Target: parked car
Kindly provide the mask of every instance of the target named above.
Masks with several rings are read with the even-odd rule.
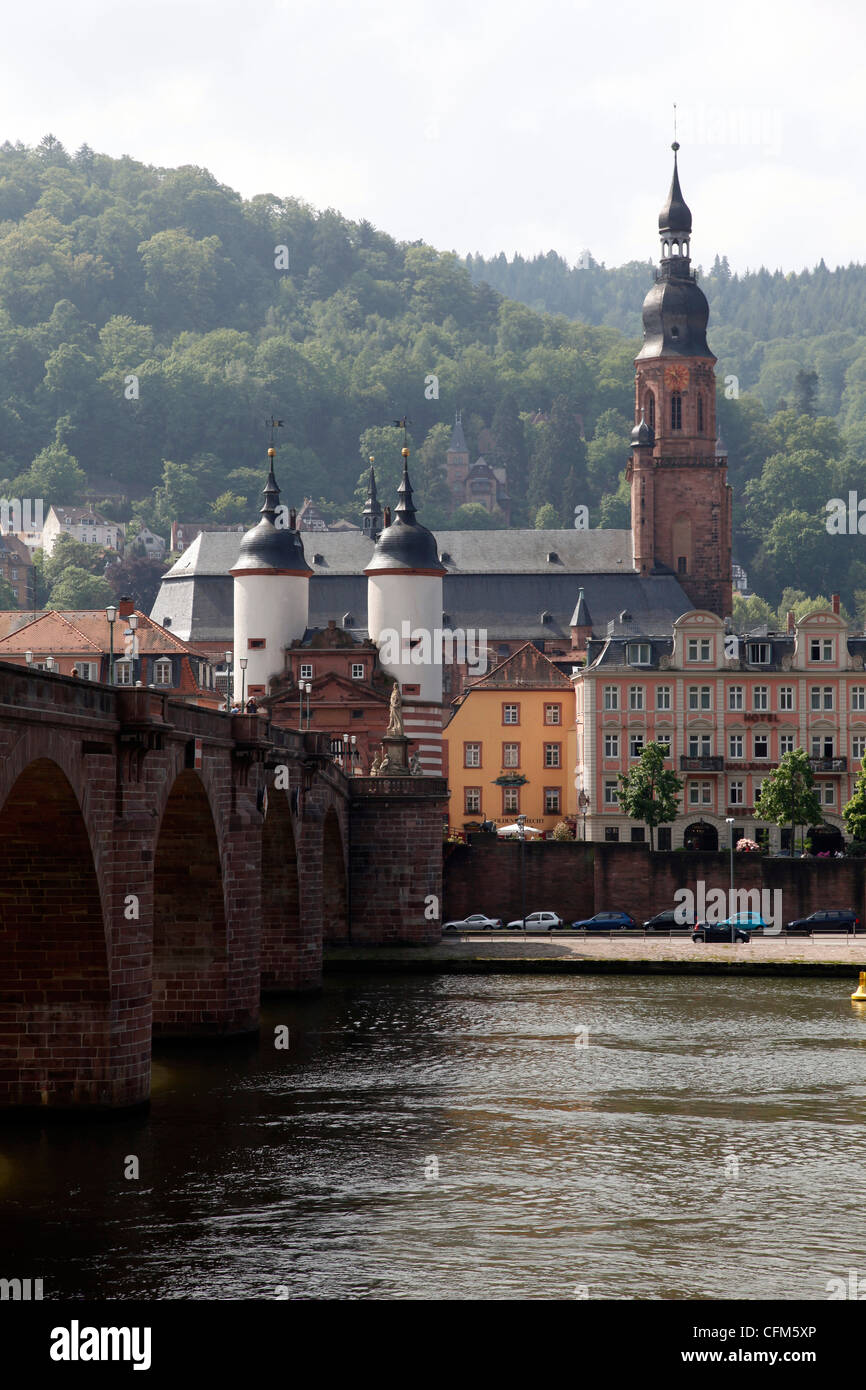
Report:
[[[787,923],[787,932],[803,934],[813,932],[857,932],[861,927],[860,917],[855,911],[846,909],[819,910],[807,917],[793,920]]]
[[[752,933],[767,926],[763,918],[757,913],[747,911],[736,913],[719,923],[699,922],[692,935],[693,942],[717,942],[721,943],[742,942],[747,943],[751,941]]]
[[[697,920],[693,912],[684,912],[680,909],[667,909],[646,920],[643,924],[644,928],[651,931],[666,932],[679,930],[686,931],[694,928],[698,925]],[[681,916],[678,920],[676,912],[681,912]]]
[[[629,914],[619,911],[606,911],[595,914],[592,918],[576,920],[572,922],[572,928],[603,931],[636,928],[638,924]]]
[[[449,921],[443,925],[442,931],[477,931],[501,929],[503,924],[501,919],[494,919],[483,914],[473,914],[461,921]]]
[[[508,923],[508,929],[542,932],[560,929],[565,925],[562,918],[555,913],[544,911],[537,911],[526,916],[525,927],[522,918]]]

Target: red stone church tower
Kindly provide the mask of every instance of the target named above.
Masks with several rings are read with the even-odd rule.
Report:
[[[727,483],[726,457],[716,452],[715,359],[707,344],[708,303],[691,270],[689,248],[692,218],[680,191],[675,142],[673,179],[667,202],[659,216],[662,261],[643,307],[644,343],[635,361],[635,426],[627,475],[631,488],[631,510],[635,568],[643,575],[674,572],[694,605],[725,617],[732,614],[731,490]]]

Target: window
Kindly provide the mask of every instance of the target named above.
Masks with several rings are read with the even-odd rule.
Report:
[[[619,734],[604,734],[604,757],[610,759],[619,759]]]
[[[364,663],[352,663],[352,680],[363,680],[365,673],[365,668]]]
[[[690,711],[711,710],[711,687],[707,686],[692,686],[688,688],[688,707]]]
[[[505,768],[518,768],[520,764],[520,745],[517,743],[510,742],[502,744],[502,766]]]
[[[156,685],[172,685],[172,663],[168,660],[158,660],[154,665],[154,673],[153,678]]]
[[[12,568],[10,571],[10,576],[11,580],[17,581],[19,576],[18,577],[18,572],[17,568]]]
[[[605,686],[603,692],[603,707],[605,711],[616,711],[619,707],[619,694],[618,687],[614,686]]]
[[[833,646],[833,639],[828,639],[811,638],[810,643],[810,661],[817,662],[831,663],[834,659]]]
[[[795,707],[794,704],[794,691],[793,687],[781,687],[779,690],[779,707],[780,711],[793,711]]]
[[[813,735],[811,741],[811,756],[818,759],[827,758],[833,758],[835,755],[835,737],[831,735]]]
[[[729,797],[728,799],[729,805],[740,805],[744,804],[744,782],[741,780],[731,780],[729,784]]]
[[[732,711],[742,711],[744,708],[744,688],[741,686],[730,686],[728,690],[728,709]]]
[[[642,732],[637,734],[631,734],[629,738],[629,758],[633,760],[640,758],[644,747],[644,736]]]
[[[544,743],[544,766],[547,768],[559,768],[561,765],[561,745],[558,743]]]
[[[758,711],[767,711],[769,708],[769,691],[768,687],[760,686],[755,686],[752,691],[753,699],[753,710]]]
[[[671,733],[658,733],[654,741],[661,746],[664,752],[664,756],[668,759],[671,755]]]
[[[835,794],[835,787],[832,782],[828,781],[823,783],[817,783],[816,786],[819,796],[819,800],[825,805],[831,806],[835,804],[836,797]]]
[[[828,710],[832,711],[834,707],[833,694],[833,687],[810,687],[810,703],[812,711]]]
[[[670,711],[672,706],[671,703],[671,687],[667,686],[660,686],[656,688],[656,709],[659,711]]]
[[[300,680],[311,680],[313,676],[313,664],[303,663],[300,666]]]
[[[630,831],[630,839],[632,843],[641,843],[645,842],[645,828],[641,826],[639,827],[632,827]]]
[[[760,796],[763,783],[763,779],[758,778],[753,779],[753,794],[756,805],[756,811],[757,809],[757,803]]]
[[[672,847],[672,834],[670,826],[666,827],[659,827],[657,833],[657,846],[659,851],[670,851]]]
[[[545,724],[550,725],[561,725],[561,704],[545,704]]]
[[[502,722],[507,725],[515,725],[519,724],[519,704],[509,703],[502,706],[503,715]]]
[[[608,780],[604,782],[603,795],[603,802],[605,806],[618,806],[618,783],[612,780]]]
[[[794,735],[786,734],[779,735],[779,752],[780,758],[786,754],[792,752],[794,748]]]
[[[856,759],[863,759],[866,755],[866,736],[862,735],[855,735],[852,740],[852,756]]]
[[[644,708],[644,688],[641,686],[632,686],[629,690],[629,709],[633,711],[642,711]]]
[[[122,659],[115,661],[115,684],[124,686],[132,684],[132,662]]]
[[[691,637],[688,641],[688,660],[691,662],[710,662],[712,658],[711,655],[711,639],[707,638],[697,639]]]
[[[689,735],[689,757],[707,757],[712,755],[712,735]]]
[[[769,664],[771,659],[771,644],[764,642],[751,642],[747,644],[747,659],[752,664]]]
[[[854,711],[866,711],[866,686],[853,686],[851,689],[851,709]]]
[[[708,806],[712,804],[712,784],[709,782],[699,782],[693,781],[689,783],[689,804],[694,806],[697,805],[706,805]]]
[[[649,665],[651,660],[650,647],[650,643],[629,643],[627,647],[627,663],[634,665]]]
[[[604,837],[606,842],[618,842],[620,837],[619,834],[619,826],[606,826],[604,832]]]
[[[704,420],[703,399],[702,395],[699,394],[697,398],[697,429],[699,434],[702,434],[704,430]]]
[[[647,422],[651,429],[655,429],[655,401],[653,392],[649,392],[647,396],[646,417]]]
[[[464,745],[464,766],[468,768],[481,768],[481,744],[477,742],[466,742]]]
[[[265,649],[266,645],[266,639],[262,638],[255,639],[251,638],[248,641],[248,649],[253,650],[258,650]]]
[[[470,814],[479,814],[481,811],[481,788],[475,787],[466,787],[464,790],[464,812]]]
[[[671,397],[671,429],[677,431],[682,429],[682,398],[680,392],[674,392]]]
[[[741,761],[744,757],[744,737],[740,734],[729,735],[728,745],[729,751],[728,755],[731,760],[736,761]]]
[[[561,807],[561,788],[545,788],[544,794],[545,806],[545,814],[551,814],[560,813]]]
[[[514,813],[519,812],[519,788],[515,787],[505,787],[503,790],[503,810],[508,813]]]
[[[755,734],[753,744],[755,759],[767,759],[769,756],[769,738],[767,734]]]

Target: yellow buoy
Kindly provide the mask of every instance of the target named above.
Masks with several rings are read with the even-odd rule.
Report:
[[[866,1003],[866,971],[861,971],[859,975],[859,984],[857,990],[851,994],[851,1000],[855,1002],[861,1002]]]

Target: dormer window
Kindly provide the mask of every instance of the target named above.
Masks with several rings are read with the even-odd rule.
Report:
[[[543,611],[540,616],[541,624],[548,624],[552,622],[552,614],[547,611]]]
[[[627,647],[627,663],[633,665],[649,665],[651,660],[651,651],[649,643],[629,643]]]
[[[771,644],[764,642],[751,642],[747,644],[748,660],[750,664],[769,664],[771,660]]]
[[[320,553],[314,553],[313,559],[315,564],[324,564],[324,556]]]
[[[440,562],[445,563],[451,563],[452,558],[449,552],[445,551],[442,551],[439,556]]]
[[[547,553],[547,563],[559,563],[559,557],[557,552],[553,551]]]
[[[345,629],[354,625],[354,616],[350,613],[344,613],[342,620],[342,625]]]

